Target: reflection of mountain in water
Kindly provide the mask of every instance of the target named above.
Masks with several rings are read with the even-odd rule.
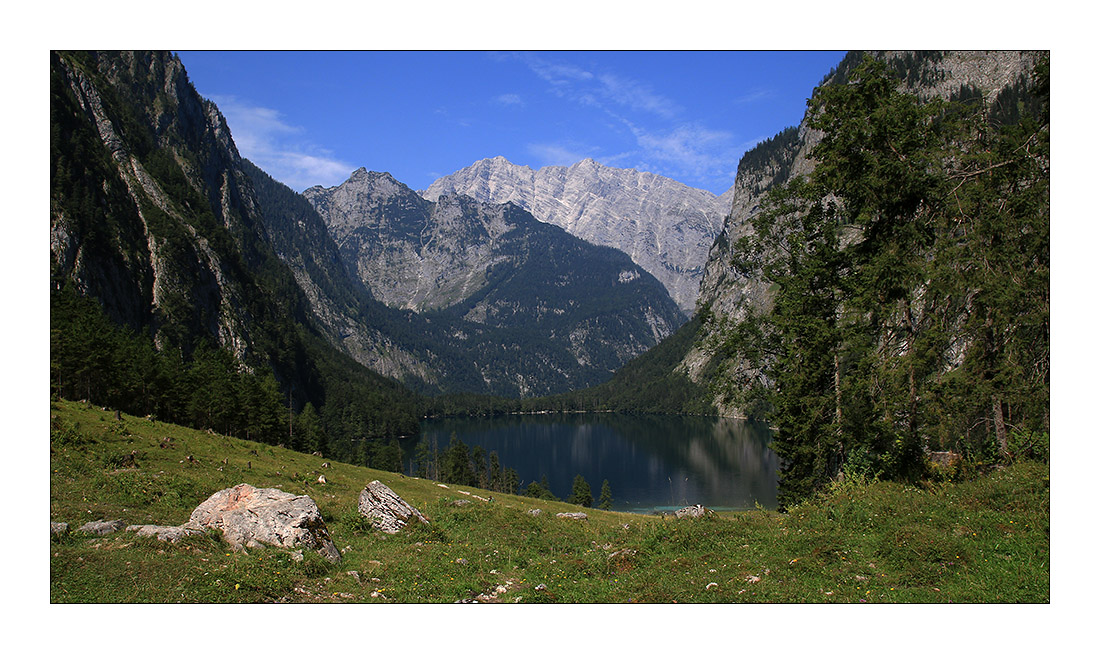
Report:
[[[618,511],[701,504],[713,507],[750,508],[757,502],[766,507],[776,506],[777,459],[768,446],[771,435],[765,424],[745,421],[691,416],[655,416],[612,414],[574,414],[568,415],[511,416],[488,419],[458,419],[429,421],[423,424],[423,438],[435,438],[441,448],[446,447],[452,433],[472,447],[480,444],[486,451],[497,451],[502,465],[515,468],[525,484],[546,476],[555,495],[566,497],[576,474],[583,474],[597,494],[602,479],[610,480]]]

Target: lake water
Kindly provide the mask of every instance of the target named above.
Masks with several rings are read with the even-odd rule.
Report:
[[[487,454],[496,450],[502,467],[515,468],[521,481],[521,489],[545,476],[553,494],[564,500],[571,492],[575,475],[584,475],[597,502],[603,480],[609,480],[615,510],[640,512],[667,511],[698,503],[716,510],[752,509],[757,503],[772,510],[777,506],[777,457],[768,446],[772,435],[764,423],[709,417],[685,416],[647,416],[598,413],[507,416],[491,418],[434,419],[422,422],[420,436],[402,442],[407,462],[419,440],[435,441],[441,451],[449,445],[452,434],[462,440],[471,449],[480,445]]]

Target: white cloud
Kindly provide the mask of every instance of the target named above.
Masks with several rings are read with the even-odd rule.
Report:
[[[218,96],[211,98],[225,117],[239,152],[275,179],[299,191],[314,185],[333,186],[344,182],[354,169],[352,165],[333,157],[331,151],[312,144],[303,128],[286,123],[279,111],[250,104],[233,96]]]
[[[579,148],[572,145],[552,144],[543,144],[528,144],[527,149],[530,154],[538,159],[540,166],[568,166],[590,156],[590,149],[583,146]]]
[[[518,95],[513,93],[499,95],[495,99],[495,101],[501,104],[507,105],[526,106],[524,100]]]
[[[665,168],[672,167],[668,175],[704,179],[725,178],[735,172],[737,164],[745,149],[743,145],[733,142],[734,135],[729,132],[710,129],[697,124],[681,124],[667,130],[655,131],[630,124],[632,131],[645,159],[663,163]]]
[[[600,93],[608,99],[634,110],[652,113],[667,119],[674,118],[682,109],[673,101],[652,91],[649,87],[639,82],[612,74],[601,74],[598,78],[601,84]]]

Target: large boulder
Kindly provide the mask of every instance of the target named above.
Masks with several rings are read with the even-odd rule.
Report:
[[[426,525],[429,521],[416,509],[399,497],[396,493],[379,481],[375,480],[369,483],[367,487],[362,491],[359,498],[358,509],[359,514],[372,520],[375,526],[387,533],[396,533],[415,518]]]
[[[237,547],[252,547],[268,545],[284,548],[302,546],[314,549],[331,561],[340,561],[341,555],[331,539],[315,502],[309,496],[298,496],[273,488],[256,488],[247,484],[242,484],[217,492],[195,509],[185,527],[210,528],[220,530],[228,542]]]

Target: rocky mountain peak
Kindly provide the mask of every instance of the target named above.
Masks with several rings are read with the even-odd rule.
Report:
[[[483,202],[496,203],[511,202],[528,211],[538,220],[559,226],[575,236],[594,244],[616,248],[630,256],[632,260],[660,281],[680,308],[687,313],[693,313],[708,250],[719,232],[731,203],[728,194],[718,197],[713,194],[652,173],[606,166],[591,158],[586,158],[569,166],[547,166],[537,170],[513,164],[501,156],[479,161],[451,175],[439,179],[419,194],[431,201],[450,193],[467,195]]]

